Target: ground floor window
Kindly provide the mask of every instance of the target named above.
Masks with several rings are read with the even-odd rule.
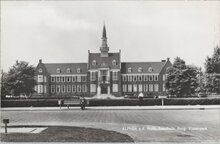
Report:
[[[81,85],[77,85],[77,92],[81,92]]]
[[[128,77],[128,81],[132,81],[132,76],[129,75]]]
[[[153,90],[153,84],[149,84],[149,91],[152,92]]]
[[[96,84],[90,84],[90,92],[96,92]]]
[[[158,85],[158,84],[154,84],[154,91],[158,92],[158,88],[159,90]]]
[[[148,85],[146,84],[144,84],[144,91],[147,92],[148,90]]]
[[[72,92],[75,93],[76,91],[76,85],[72,85]]]
[[[60,93],[60,85],[56,85],[56,93]]]
[[[62,85],[61,88],[61,92],[64,93],[65,93],[65,85]]]
[[[132,85],[130,84],[128,84],[128,92],[132,92]]]
[[[139,84],[138,87],[139,92],[142,92],[143,90],[142,84]]]
[[[87,86],[86,85],[82,85],[82,92],[87,92]]]
[[[118,92],[118,84],[113,84],[113,88],[112,86],[113,90],[111,91],[115,92]]]
[[[38,85],[38,91],[37,89],[38,93],[43,93],[43,85]]]
[[[137,92],[137,84],[133,84],[133,91],[136,92]]]
[[[67,92],[70,93],[71,91],[71,85],[67,85]]]
[[[123,92],[127,92],[127,85],[125,84],[123,84]]]
[[[48,86],[44,85],[44,93],[47,93],[47,87]]]

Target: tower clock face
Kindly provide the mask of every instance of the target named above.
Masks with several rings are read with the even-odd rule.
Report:
[[[42,74],[43,70],[41,68],[38,70],[40,74],[41,72]]]

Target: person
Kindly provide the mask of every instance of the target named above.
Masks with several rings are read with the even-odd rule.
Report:
[[[82,95],[80,98],[80,102],[81,110],[85,110],[86,100]]]
[[[140,92],[138,96],[139,102],[139,106],[143,105],[142,104],[143,98],[144,96],[142,92]]]

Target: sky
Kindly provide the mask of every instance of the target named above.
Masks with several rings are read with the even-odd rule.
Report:
[[[40,58],[45,63],[61,63],[88,62],[88,49],[91,52],[98,52],[101,45],[101,38],[103,26],[105,22],[110,52],[119,52],[121,49],[121,62],[137,62],[160,61],[169,57],[172,63],[175,57],[179,57],[186,61],[186,64],[199,66],[203,68],[206,57],[212,55],[216,45],[220,45],[220,1],[139,1],[1,1],[1,68],[6,71],[18,60],[27,61],[36,67]]]

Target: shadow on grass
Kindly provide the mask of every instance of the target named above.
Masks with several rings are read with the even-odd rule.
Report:
[[[134,142],[132,138],[126,134],[122,134],[118,132],[91,128],[78,127],[58,126],[39,126],[36,125],[32,126],[12,126],[15,127],[48,127],[48,128],[41,132],[36,134],[32,133],[9,133],[7,134],[1,133],[1,141],[6,142]]]

